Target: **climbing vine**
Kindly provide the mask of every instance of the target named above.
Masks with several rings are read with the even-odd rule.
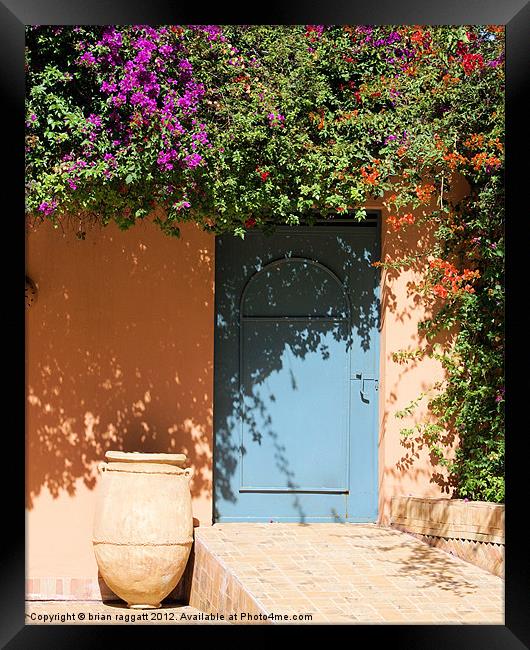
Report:
[[[164,233],[178,236],[180,222],[193,221],[209,232],[243,235],[252,227],[270,231],[278,224],[311,223],[316,216],[338,219],[347,214],[363,219],[367,200],[381,197],[389,211],[388,224],[397,241],[407,230],[428,227],[433,234],[430,246],[376,263],[390,271],[421,265],[424,279],[415,289],[434,314],[419,325],[426,342],[422,348],[394,352],[396,362],[409,363],[426,355],[439,358],[447,376],[426,399],[435,421],[402,432],[404,441],[415,437],[447,471],[458,497],[496,501],[504,500],[503,276],[504,30],[498,26],[211,26],[139,26],[28,26],[26,40],[26,210],[29,217],[59,224],[64,217],[77,219],[80,238],[90,220],[106,224],[113,220],[124,230],[152,213]],[[442,332],[457,330],[450,346],[441,352],[432,342]],[[453,187],[462,176],[470,188],[463,199],[454,199]],[[457,454],[450,460],[448,430],[459,436]]]

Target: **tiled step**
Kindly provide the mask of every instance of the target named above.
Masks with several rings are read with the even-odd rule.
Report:
[[[503,583],[502,579],[401,532],[388,528],[362,524],[288,524],[228,523],[195,529],[194,553],[190,565],[189,604],[201,611],[221,615],[230,623],[351,623],[355,624],[388,623],[449,623],[504,624]]]

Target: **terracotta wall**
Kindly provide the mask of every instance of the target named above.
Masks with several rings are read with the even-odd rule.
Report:
[[[27,476],[27,578],[34,581],[27,589],[37,597],[63,594],[64,584],[75,585],[73,596],[97,592],[97,569],[91,546],[92,521],[98,464],[107,449],[187,453],[196,472],[192,484],[194,515],[200,525],[211,525],[214,289],[214,238],[192,225],[183,225],[181,240],[170,239],[148,221],[122,233],[114,226],[90,229],[82,242],[68,228],[55,230],[47,224],[27,234],[27,273],[39,287],[37,300],[27,311]],[[417,323],[426,313],[410,286],[421,278],[421,267],[402,273],[382,272],[382,315],[379,424],[379,522],[388,525],[391,499],[395,495],[435,497],[451,494],[442,474],[433,481],[433,467],[427,453],[416,444],[412,450],[404,447],[398,430],[419,420],[419,416],[400,421],[393,415],[444,375],[438,363],[425,361],[403,366],[392,361],[392,351],[414,348],[418,342]],[[411,229],[404,236],[390,229],[383,209],[382,241],[383,255],[397,256],[399,250],[413,252],[427,245],[430,231]],[[60,577],[75,579],[71,581],[54,581]],[[458,194],[466,191],[463,185],[456,188]],[[380,202],[368,207],[383,207]]]
[[[180,241],[165,236],[152,223],[143,223],[123,233],[114,226],[90,229],[82,242],[67,227],[65,233],[46,224],[27,235],[27,273],[39,287],[37,301],[26,311],[27,457],[27,577],[59,576],[89,577],[98,575],[90,541],[98,460],[102,460],[107,449],[187,453],[195,470],[192,486],[194,515],[201,525],[211,524],[211,499],[214,291],[214,239],[193,225],[184,225]]]
[[[452,490],[445,471],[431,459],[426,447],[416,435],[408,440],[399,434],[401,430],[426,422],[428,397],[421,401],[412,416],[401,419],[394,414],[408,405],[423,392],[433,396],[435,383],[444,379],[443,369],[438,361],[426,358],[415,362],[399,363],[393,360],[392,354],[400,350],[412,350],[426,347],[427,340],[418,333],[417,323],[430,315],[440,306],[433,302],[430,309],[414,289],[422,280],[426,262],[422,261],[405,270],[381,270],[381,306],[382,324],[380,344],[379,433],[379,524],[389,525],[392,496],[451,497]],[[381,238],[381,259],[396,259],[428,250],[433,241],[433,229],[428,224],[394,230],[386,219],[389,215],[382,201],[370,203],[368,207],[380,209],[382,215]],[[470,188],[462,177],[451,178],[451,195],[455,201],[466,195]],[[438,197],[434,197],[431,206],[416,210],[414,214],[417,220],[434,208]],[[458,441],[450,431],[443,433],[450,450],[455,448]],[[431,342],[445,345],[451,340],[451,335],[443,335]]]

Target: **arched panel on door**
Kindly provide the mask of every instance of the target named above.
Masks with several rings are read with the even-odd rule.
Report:
[[[351,330],[351,313],[348,295],[338,277],[322,264],[306,258],[284,258],[268,264],[250,278],[242,293],[240,305],[240,389],[241,395],[240,492],[267,492],[348,493],[349,338]]]
[[[250,278],[242,294],[240,314],[244,317],[258,317],[262,316],[275,317],[286,316],[297,317],[326,317],[343,319],[350,317],[350,308],[348,296],[339,278],[330,270],[320,263],[304,258],[283,258],[268,264]]]

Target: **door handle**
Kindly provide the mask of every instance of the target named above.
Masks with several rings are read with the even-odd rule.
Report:
[[[355,379],[360,379],[361,383],[360,394],[363,401],[368,401],[368,399],[365,390],[365,381],[374,381],[374,387],[375,391],[378,391],[379,380],[372,376],[368,376],[361,372],[355,372]]]

